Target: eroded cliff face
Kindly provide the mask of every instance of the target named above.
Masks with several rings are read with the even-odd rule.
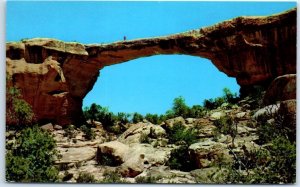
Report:
[[[231,77],[235,77],[242,88],[249,86],[268,83],[280,75],[296,73],[296,9],[276,15],[264,17],[240,17],[217,24],[213,26],[176,34],[170,36],[117,42],[103,45],[97,44],[85,45],[77,43],[69,43],[47,38],[38,38],[26,40],[19,42],[10,42],[6,44],[6,54],[7,74],[12,77],[12,84],[20,88],[25,99],[31,104],[36,115],[39,120],[49,120],[63,125],[80,120],[81,114],[82,100],[92,88],[99,75],[99,70],[106,66],[125,62],[137,58],[160,54],[181,54],[197,56],[210,59],[219,70]]]

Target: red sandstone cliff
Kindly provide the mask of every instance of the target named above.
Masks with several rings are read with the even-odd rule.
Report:
[[[160,54],[184,54],[208,58],[221,71],[232,77],[236,77],[238,84],[243,87],[259,84],[268,83],[280,75],[296,73],[296,8],[280,14],[264,17],[240,17],[217,24],[213,26],[176,34],[170,36],[119,42],[102,45],[98,44],[84,45],[77,43],[68,43],[52,39],[38,38],[16,42],[10,42],[6,44],[6,56],[7,72],[12,78],[12,83],[21,89],[25,100],[31,104],[36,115],[39,120],[51,120],[63,125],[79,119],[81,114],[82,101],[86,94],[91,90],[99,75],[99,70],[106,66],[124,62],[142,57]]]

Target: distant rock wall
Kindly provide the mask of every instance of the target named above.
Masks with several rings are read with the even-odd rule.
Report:
[[[85,45],[77,43],[69,43],[47,38],[38,38],[26,40],[19,42],[7,42],[6,47],[6,56],[7,74],[12,77],[12,84],[20,88],[25,99],[31,104],[36,115],[39,120],[49,120],[63,125],[80,120],[82,115],[82,100],[92,88],[99,75],[99,70],[106,66],[125,62],[137,58],[161,54],[182,54],[203,57],[211,60],[218,69],[231,77],[235,77],[241,88],[258,84],[267,84],[280,75],[296,73],[296,8],[280,14],[263,17],[240,17],[208,27],[168,36],[128,41],[122,41],[104,45],[100,44]]]

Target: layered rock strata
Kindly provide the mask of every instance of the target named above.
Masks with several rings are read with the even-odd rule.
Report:
[[[257,84],[263,84],[268,83],[280,75],[296,73],[296,8],[280,14],[263,17],[239,17],[208,27],[168,36],[128,41],[122,41],[109,44],[95,44],[85,45],[77,43],[69,43],[53,39],[43,38],[30,39],[19,42],[7,42],[6,47],[6,56],[7,72],[13,85],[20,88],[25,100],[31,104],[38,119],[63,124],[80,120],[82,103],[83,99],[92,88],[99,75],[99,70],[106,66],[125,62],[137,58],[161,54],[182,54],[196,56],[209,59],[218,69],[231,77],[235,77],[239,85],[243,88]]]

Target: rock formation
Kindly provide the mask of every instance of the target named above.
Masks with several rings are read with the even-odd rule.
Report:
[[[283,101],[292,99],[296,99],[296,74],[288,74],[286,75],[280,76],[273,80],[268,88],[266,93],[264,97],[264,101],[265,105],[268,105],[276,103],[278,101]]]
[[[6,44],[6,56],[7,72],[12,78],[12,83],[21,89],[25,100],[31,104],[36,115],[39,120],[51,121],[61,124],[66,124],[79,120],[81,115],[82,100],[92,88],[99,75],[99,70],[104,67],[142,57],[160,54],[181,54],[197,56],[210,59],[219,70],[231,77],[235,77],[239,85],[243,88],[257,84],[263,84],[268,83],[280,75],[296,73],[296,8],[280,14],[264,17],[240,17],[211,26],[169,36],[146,39],[140,39],[129,41],[122,41],[104,45],[100,44],[85,45],[77,43],[68,43],[52,39],[40,38],[25,40],[18,42],[10,42]]]

